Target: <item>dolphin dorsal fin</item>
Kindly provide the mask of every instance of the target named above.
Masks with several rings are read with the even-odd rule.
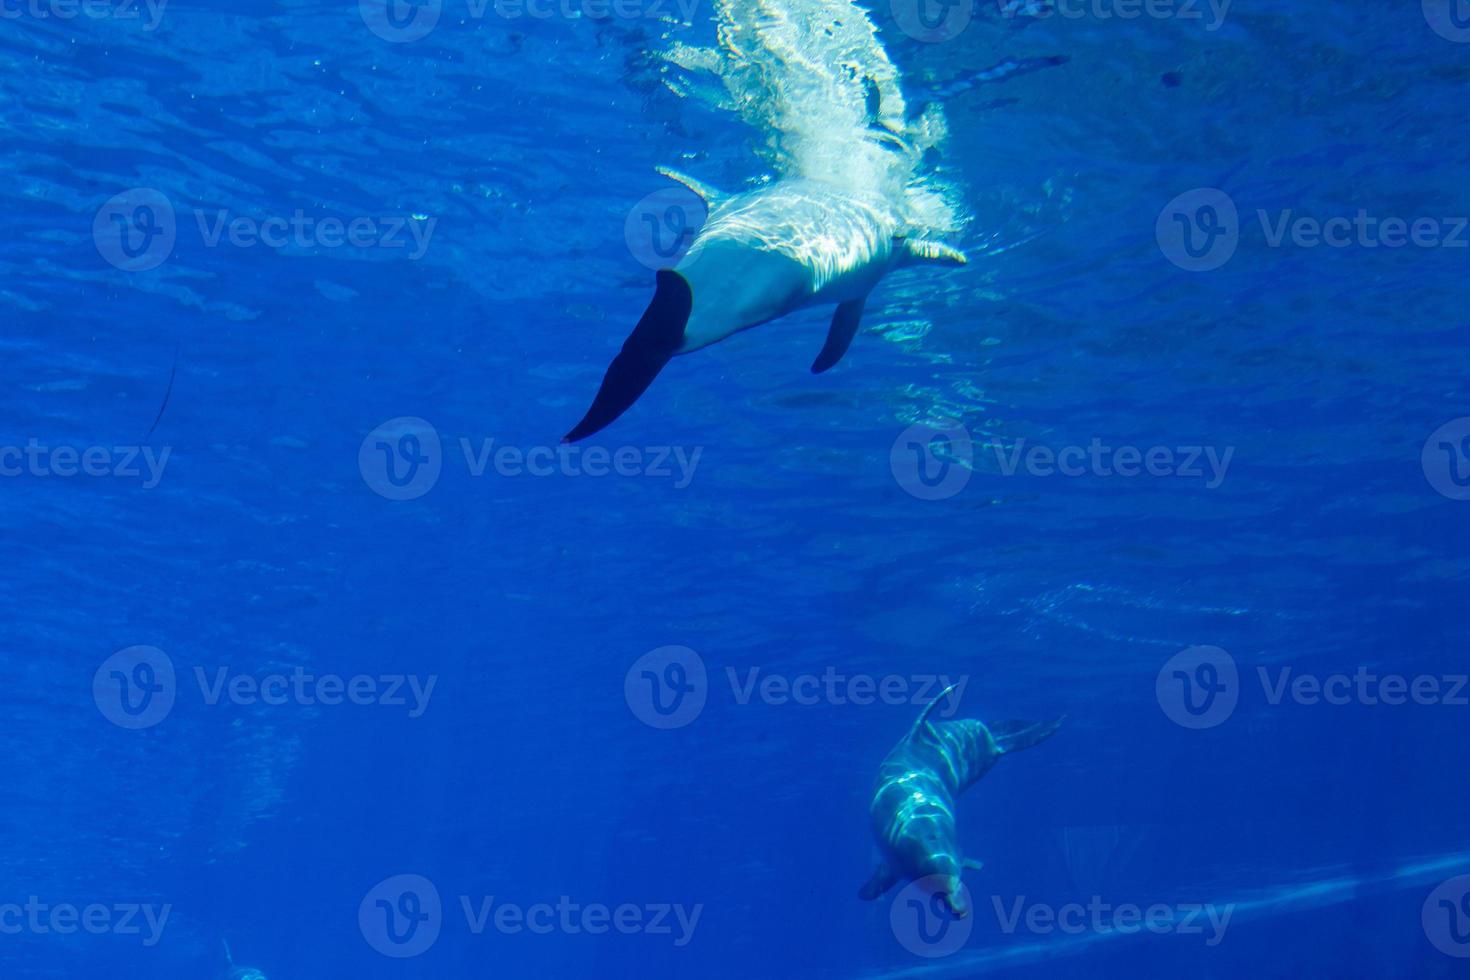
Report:
[[[951,684],[925,706],[909,732],[907,738],[912,740],[922,731],[928,728],[928,719],[939,703],[949,696],[956,688],[956,684]]]
[[[950,266],[962,266],[968,264],[968,259],[962,251],[952,246],[933,240],[902,237],[895,244],[902,250],[904,264],[936,264]]]
[[[697,195],[708,205],[712,207],[728,196],[730,196],[686,174],[668,167],[660,166],[655,169],[659,174],[679,183]]]

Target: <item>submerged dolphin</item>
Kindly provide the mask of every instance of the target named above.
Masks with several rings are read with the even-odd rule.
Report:
[[[597,395],[583,419],[563,438],[572,443],[603,429],[621,415],[640,397],[671,357],[692,352],[811,304],[838,304],[826,341],[811,368],[817,374],[837,364],[854,339],[868,294],[889,270],[912,263],[964,265],[965,255],[949,245],[907,237],[894,209],[878,197],[866,198],[821,181],[793,177],[752,192],[727,197],[688,177],[665,169],[663,173],[699,194],[710,207],[709,219],[675,268],[658,272],[655,297],[607,371]]]
[[[236,966],[227,940],[222,940],[228,971],[224,976],[225,980],[267,980],[265,974],[254,967]]]
[[[956,689],[952,684],[926,707],[906,736],[889,753],[881,765],[870,809],[872,825],[883,858],[858,895],[863,900],[875,900],[901,880],[919,880],[931,885],[955,916],[964,917],[969,911],[961,894],[960,879],[962,868],[979,869],[982,864],[962,858],[956,837],[955,798],[989,771],[1002,755],[1034,746],[1056,733],[1064,718],[1042,723],[1007,721],[989,727],[976,719],[936,722],[929,719],[936,706]]]

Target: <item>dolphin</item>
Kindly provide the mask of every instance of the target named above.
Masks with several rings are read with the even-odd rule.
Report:
[[[811,367],[813,373],[825,372],[842,358],[857,332],[866,301],[877,283],[892,269],[916,263],[959,266],[967,261],[961,250],[935,241],[909,236],[896,210],[879,195],[866,196],[821,180],[795,176],[747,193],[727,195],[678,172],[660,167],[660,172],[701,196],[709,210],[708,219],[675,267],[658,271],[653,300],[608,369],[589,410],[562,442],[575,442],[604,429],[632,406],[672,357],[693,352],[797,310],[814,305],[837,304],[825,343]]]
[[[978,720],[930,721],[934,708],[956,690],[952,684],[923,710],[916,722],[882,762],[870,809],[871,824],[882,854],[879,865],[858,893],[862,900],[875,900],[900,881],[917,880],[932,888],[956,917],[964,918],[969,912],[960,883],[962,869],[980,870],[982,863],[961,857],[955,825],[955,799],[988,772],[1003,755],[1037,745],[1059,730],[1063,717],[1042,723],[1007,721],[988,726]]]
[[[224,980],[267,980],[264,973],[253,967],[237,966],[233,960],[232,954],[227,940],[221,940],[226,958],[228,971],[224,976]]]

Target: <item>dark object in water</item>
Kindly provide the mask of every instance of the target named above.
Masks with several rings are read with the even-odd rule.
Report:
[[[672,269],[657,272],[657,289],[653,300],[607,371],[593,403],[582,420],[563,439],[564,444],[575,442],[601,430],[621,416],[644,392],[682,344],[685,330],[692,308],[692,293],[688,282]]]
[[[153,422],[145,436],[145,439],[151,436],[161,420],[166,409],[173,389],[178,366],[180,346],[176,345],[173,363],[162,402]]]
[[[1182,83],[1182,74],[1176,71],[1164,72],[1161,77],[1161,81],[1164,86],[1168,88],[1178,88]]]

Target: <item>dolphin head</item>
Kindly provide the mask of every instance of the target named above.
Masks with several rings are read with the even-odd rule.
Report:
[[[967,917],[970,911],[968,896],[962,886],[958,875],[945,880],[945,890],[937,893],[950,911],[957,919],[962,919]]]
[[[966,865],[957,842],[951,802],[939,777],[924,769],[906,770],[885,782],[875,798],[874,809],[889,861],[902,877],[917,882],[924,891],[940,898],[956,917],[963,917],[970,911],[960,878]]]
[[[927,889],[942,900],[951,913],[957,918],[965,918],[970,912],[968,897],[961,880],[962,865],[953,854],[946,852],[938,852],[929,855],[925,865],[923,880]]]

